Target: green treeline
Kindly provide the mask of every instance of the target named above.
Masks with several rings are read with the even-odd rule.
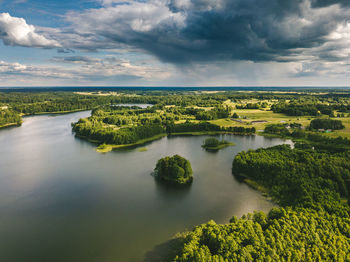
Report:
[[[186,159],[178,155],[175,155],[171,157],[165,157],[159,160],[158,161],[154,170],[154,175],[157,179],[166,183],[179,185],[183,185],[191,183],[193,179],[193,173],[192,168],[190,162]]]
[[[104,128],[101,124],[92,122],[87,119],[80,119],[77,123],[73,125],[73,131],[80,137],[84,137],[97,142],[102,143],[119,145],[124,144],[132,144],[137,142],[143,139],[152,137],[166,132],[162,125],[156,124],[135,126],[117,129],[109,128]]]
[[[260,103],[260,102],[258,103],[249,103],[242,105],[236,105],[236,109],[256,109],[265,108],[267,107],[267,103],[265,102]]]
[[[316,116],[320,114],[318,107],[318,104],[310,103],[277,103],[279,104],[272,105],[271,109],[276,113],[283,113],[287,115],[294,116],[303,116],[305,115]],[[326,112],[330,114],[332,112]]]
[[[246,127],[248,128],[242,127],[221,127],[217,125],[207,122],[201,122],[197,123],[188,121],[188,122],[183,123],[179,124],[169,123],[167,125],[167,133],[170,134],[175,133],[206,132],[211,132],[209,131],[218,132],[228,132],[238,134],[254,134],[256,131],[255,127]]]
[[[309,148],[313,148],[319,151],[333,153],[341,152],[345,152],[350,150],[350,140],[346,138],[341,137],[333,138],[324,136],[319,134],[309,133],[307,135],[307,139],[301,142],[298,143],[304,145]]]
[[[288,124],[270,124],[265,127],[264,133],[276,135],[286,138],[292,138],[298,142],[294,145],[302,149],[311,149],[313,148],[319,151],[321,150],[325,152],[342,152],[350,150],[350,140],[343,137],[331,138],[315,132],[307,131],[301,129],[299,125],[291,124],[289,129],[287,128]],[[330,125],[333,127],[342,126],[341,121],[332,120]],[[337,121],[335,125],[333,121]],[[326,121],[327,125],[330,122]]]
[[[10,125],[8,124],[20,125],[22,122],[21,116],[16,112],[15,111],[6,109],[2,110],[0,108],[0,127],[3,126]]]
[[[88,118],[86,119],[80,119],[77,123],[73,124],[73,130],[77,136],[86,138],[101,143],[118,145],[135,143],[140,140],[158,135],[167,133],[168,134],[186,133],[197,132],[228,132],[238,134],[255,134],[255,128],[233,127],[229,127],[225,128],[206,122],[194,123],[190,122],[179,124],[170,123],[163,125],[157,122],[152,122],[141,124],[136,126],[116,128],[112,127],[106,127],[100,122],[92,118]]]
[[[270,134],[274,134],[284,136],[290,135],[290,131],[287,128],[285,124],[270,124],[265,127],[264,132]]]
[[[291,149],[289,145],[282,145],[266,149],[259,149],[254,151],[242,152],[235,157],[232,167],[232,171],[235,176],[242,179],[248,178],[254,181],[268,189],[270,194],[281,206],[297,206],[317,209],[318,210],[324,208],[327,212],[349,216],[349,205],[343,205],[341,199],[348,199],[350,195],[350,151],[333,154],[311,150]]]
[[[332,92],[325,94],[314,92],[313,94],[305,92],[285,93],[280,93],[238,92],[230,91],[210,94],[203,92],[159,91],[128,91],[124,90],[117,93],[108,93],[94,92],[76,93],[68,91],[44,92],[0,92],[0,104],[12,110],[21,115],[31,115],[45,113],[52,113],[69,112],[101,108],[105,109],[119,104],[128,103],[137,103],[150,104],[154,105],[152,110],[166,111],[166,117],[168,121],[174,121],[192,119],[206,121],[231,117],[237,117],[237,113],[233,116],[231,112],[233,108],[224,103],[226,101],[232,101],[236,104],[236,108],[247,109],[255,109],[268,107],[267,99],[273,103],[271,109],[275,112],[284,113],[290,115],[311,115],[315,116],[323,114],[335,117],[335,113],[338,117],[344,117],[346,113],[350,113],[349,93],[342,93]],[[114,117],[110,115],[104,119],[104,123],[118,126],[131,125],[126,118],[123,119]],[[252,102],[245,101],[251,99],[258,102]],[[245,133],[237,130],[236,133]],[[153,120],[160,122],[158,118]]]
[[[218,106],[213,109],[209,110],[196,110],[195,116],[197,120],[213,120],[217,119],[226,118],[230,116],[230,108],[228,107],[225,108],[221,106]]]
[[[8,105],[16,111],[20,113],[29,114],[48,112],[61,112],[77,110],[91,109],[103,105],[112,105],[124,103],[143,103],[155,105],[160,108],[167,105],[172,105],[184,107],[192,106],[205,107],[215,107],[207,113],[202,109],[196,109],[195,116],[196,114],[199,120],[211,120],[216,118],[221,118],[227,114],[227,108],[222,107],[222,103],[227,100],[238,102],[245,99],[270,100],[279,100],[272,107],[273,112],[285,113],[291,115],[315,115],[322,114],[331,115],[335,110],[345,113],[350,113],[350,104],[348,99],[349,95],[344,93],[339,94],[335,93],[322,94],[294,93],[265,93],[253,92],[243,93],[231,91],[213,94],[209,94],[177,91],[123,91],[115,95],[98,95],[97,92],[83,95],[66,91],[59,91],[55,92],[0,92],[0,104]],[[247,109],[252,109],[265,108],[267,105],[265,101],[236,105],[236,108]]]
[[[167,129],[166,129],[168,134],[176,133],[195,132],[215,131],[221,131],[221,127],[217,125],[207,122],[201,122],[197,123],[188,121],[187,122],[179,124],[172,123],[168,123],[167,125]]]
[[[310,123],[310,128],[315,129],[329,129],[336,130],[343,129],[345,128],[341,121],[340,120],[336,120],[323,118],[316,118],[318,119],[313,119]]]
[[[275,104],[271,106],[271,110],[276,113],[283,113],[290,116],[317,116],[322,114],[327,115],[331,117],[335,117],[334,111],[337,111],[345,113],[350,113],[350,106],[348,102],[342,101],[340,102],[336,100],[318,99],[317,100],[313,99],[305,99],[305,98],[301,100],[296,100],[288,103],[286,102],[280,102]]]

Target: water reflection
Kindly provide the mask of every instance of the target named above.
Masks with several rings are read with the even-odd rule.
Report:
[[[190,192],[192,187],[192,183],[188,185],[182,186],[178,186],[170,185],[166,183],[163,183],[152,177],[154,179],[156,191],[157,196],[166,201],[175,201],[173,200],[179,201],[182,199],[186,198],[186,197]]]

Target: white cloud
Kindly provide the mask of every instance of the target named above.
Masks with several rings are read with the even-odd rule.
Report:
[[[32,47],[53,48],[62,46],[56,41],[48,39],[42,35],[35,32],[36,28],[32,25],[28,25],[24,19],[10,16],[10,14],[6,13],[0,13],[0,37],[6,45],[11,45],[15,46],[15,45],[28,47]]]
[[[184,26],[186,16],[182,13],[175,13],[170,10],[165,1],[154,1],[144,2],[131,1],[127,3],[123,0],[123,4],[97,9],[90,9],[81,13],[75,12],[70,12],[66,15],[66,19],[73,24],[73,28],[79,33],[84,34],[91,34],[96,33],[108,37],[109,35],[116,36],[120,35],[124,38],[126,33],[129,31],[140,32],[146,32],[151,30],[158,26],[162,25],[180,27]]]
[[[78,80],[84,80],[110,78],[114,78],[123,77],[146,80],[157,80],[165,78],[169,76],[169,73],[155,66],[150,66],[132,63],[127,60],[121,60],[113,58],[98,59],[98,58],[75,56],[77,57],[64,57],[66,58],[58,57],[52,59],[52,62],[59,63],[67,63],[71,64],[70,66],[64,65],[57,65],[53,66],[51,65],[26,65],[19,63],[11,63],[3,61],[0,61],[0,79],[7,78],[22,76],[28,76],[34,78],[40,77]]]

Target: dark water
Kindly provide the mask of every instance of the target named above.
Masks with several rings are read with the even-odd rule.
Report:
[[[250,148],[267,147],[282,143],[282,140],[259,137],[224,136],[227,140],[235,142],[237,146],[227,148],[217,153],[209,153],[200,148],[205,137],[186,137],[164,138],[147,145],[148,152],[140,152],[136,149],[116,151],[105,154],[96,153],[92,144],[75,138],[71,132],[70,123],[89,115],[89,111],[58,116],[43,116],[27,117],[22,127],[0,130],[0,261],[8,262],[27,261],[101,262],[122,261],[142,261],[144,254],[176,233],[213,219],[219,223],[226,223],[234,215],[238,216],[254,210],[269,210],[272,205],[249,187],[236,181],[231,174],[231,165],[234,155],[239,152]],[[194,182],[189,190],[176,190],[164,187],[156,183],[150,174],[159,158],[176,153],[180,154],[191,161],[194,172]]]

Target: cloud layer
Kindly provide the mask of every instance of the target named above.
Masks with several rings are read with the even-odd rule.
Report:
[[[61,52],[73,49],[92,51],[114,49],[129,50],[136,50],[152,54],[162,61],[174,63],[187,63],[207,61],[221,61],[244,60],[257,62],[264,61],[275,61],[279,62],[313,60],[337,60],[347,58],[349,53],[347,46],[350,41],[349,27],[350,7],[349,1],[339,0],[211,0],[150,0],[146,1],[128,0],[96,0],[101,3],[101,8],[67,12],[65,19],[69,25],[61,28],[40,28],[42,34],[36,33],[34,26],[28,25],[24,19],[13,17],[6,13],[0,14],[0,37],[6,45],[14,45],[51,48],[62,47]]]
[[[157,0],[135,1],[103,0],[103,7],[80,12],[71,12],[66,15],[66,20],[72,25],[71,29],[80,36],[90,37],[98,42],[102,39],[110,46],[122,44],[134,48],[143,50],[156,56],[163,61],[175,63],[186,63],[196,61],[244,60],[257,61],[285,61],[299,59],[308,49],[314,52],[306,54],[318,57],[325,56],[316,53],[315,48],[319,48],[326,44],[333,43],[337,48],[349,40],[349,36],[340,32],[339,27],[347,27],[350,11],[347,6],[348,1],[298,0],[173,0],[163,1]],[[337,30],[339,31],[337,39],[329,37]],[[101,48],[95,45],[89,47]],[[86,42],[86,49],[90,45]]]
[[[129,80],[139,79],[143,81],[154,80],[160,80],[169,76],[169,74],[163,70],[154,66],[149,66],[141,64],[132,63],[126,60],[121,60],[111,57],[102,59],[84,56],[69,56],[67,57],[55,57],[50,61],[56,64],[54,65],[27,65],[19,63],[13,63],[2,61],[0,59],[0,79],[15,77],[20,75],[24,75],[31,78],[45,77],[46,78],[69,79],[75,81],[88,81],[92,79],[96,80],[100,79]]]
[[[102,81],[110,78],[139,79],[139,83],[163,81],[168,84],[179,83],[218,83],[218,78],[222,78],[220,83],[225,85],[242,83],[259,84],[264,77],[274,83],[283,83],[282,79],[310,80],[340,78],[347,82],[350,69],[350,1],[346,0],[95,0],[101,7],[67,12],[63,17],[62,26],[48,28],[30,25],[22,18],[13,17],[7,13],[0,13],[0,37],[5,45],[57,49],[59,54],[49,60],[50,65],[34,66],[23,63],[0,63],[0,75],[11,75],[20,74],[35,77],[41,75],[52,78],[80,79],[86,81],[90,79]],[[95,56],[91,53],[107,55]]]
[[[15,45],[27,47],[38,47],[49,48],[60,47],[60,45],[57,41],[48,39],[42,35],[35,32],[35,27],[32,25],[28,25],[24,19],[10,16],[10,14],[6,13],[0,13],[0,37],[6,45],[10,45],[14,46]]]

